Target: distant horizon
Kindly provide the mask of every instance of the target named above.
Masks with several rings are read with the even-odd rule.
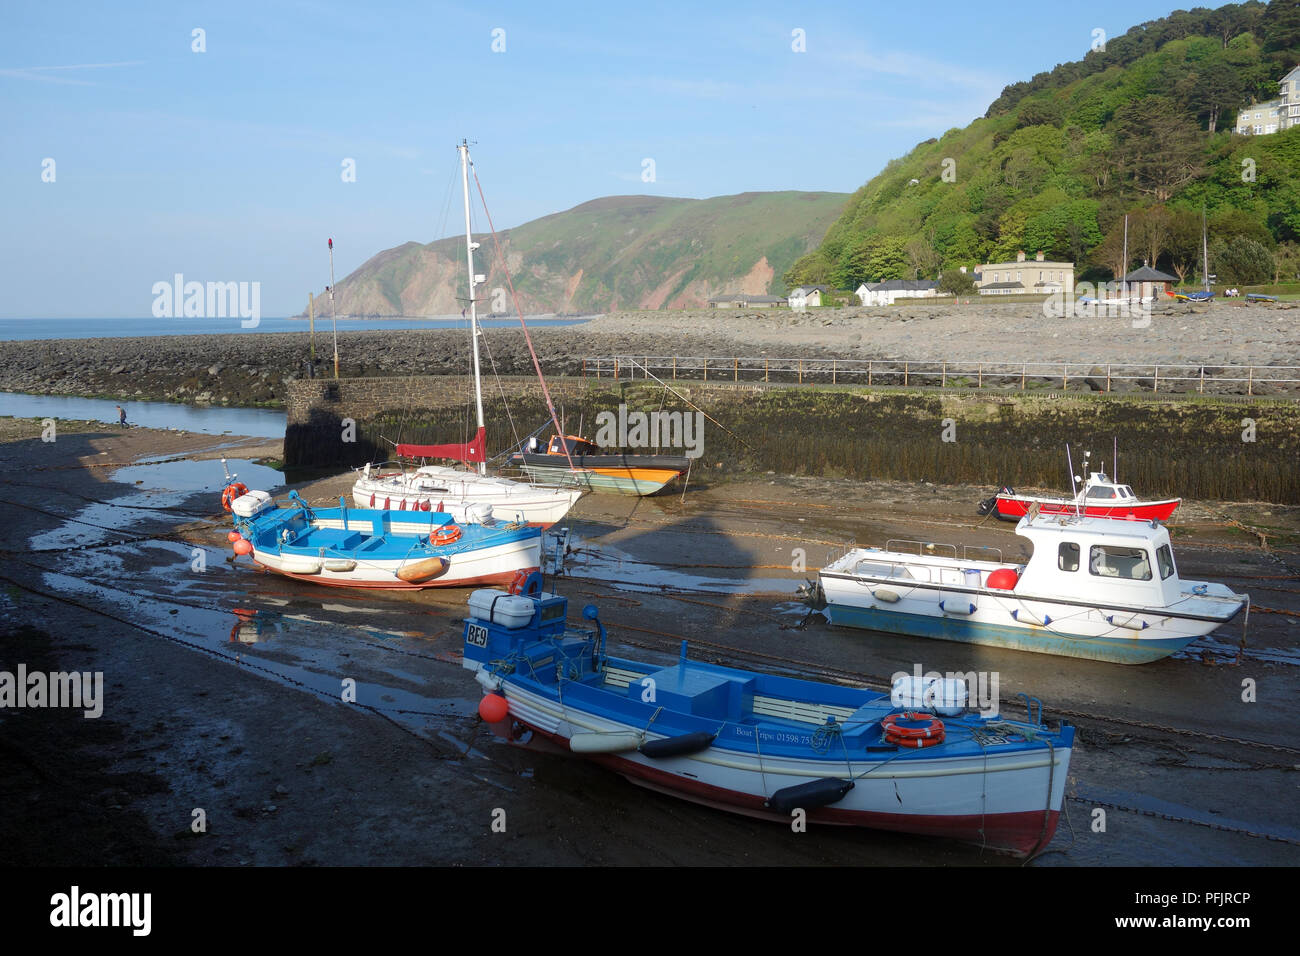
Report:
[[[945,0],[928,9],[923,34],[907,8],[883,9],[870,20],[843,2],[806,10],[734,4],[538,8],[511,2],[487,12],[441,3],[417,10],[383,2],[363,10],[333,1],[273,9],[235,0],[210,10],[122,9],[81,2],[25,7],[11,12],[0,42],[0,84],[6,104],[6,146],[0,164],[8,206],[0,253],[7,279],[0,318],[148,317],[153,284],[180,273],[201,282],[260,282],[263,312],[294,317],[331,279],[326,238],[334,238],[334,278],[340,281],[375,254],[411,241],[423,245],[459,234],[461,213],[457,143],[467,135],[498,231],[604,198],[633,195],[700,200],[752,192],[851,193],[921,141],[981,117],[1005,86],[1087,54],[1099,28],[1111,37],[1170,12],[1170,0],[1112,0],[1045,13],[1038,2],[1007,0],[992,12]],[[473,97],[448,96],[471,79]],[[474,232],[487,231],[479,208]]]

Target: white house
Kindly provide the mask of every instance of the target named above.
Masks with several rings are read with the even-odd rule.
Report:
[[[1045,260],[1043,252],[1039,251],[1034,260],[1027,260],[1025,252],[1019,251],[1016,262],[988,263],[975,268],[974,278],[980,295],[1039,294],[1050,294],[1074,287],[1074,263]]]
[[[806,287],[798,287],[789,293],[788,300],[790,308],[801,310],[810,307],[820,307],[822,303],[822,294],[829,292],[829,288],[821,285]]]
[[[1239,112],[1234,129],[1238,134],[1255,135],[1268,135],[1300,125],[1300,66],[1296,66],[1279,81],[1279,96],[1272,100],[1252,104]]]
[[[863,306],[893,305],[898,298],[913,298],[932,297],[938,295],[938,283],[934,280],[889,280],[875,283],[864,283],[855,291]]]

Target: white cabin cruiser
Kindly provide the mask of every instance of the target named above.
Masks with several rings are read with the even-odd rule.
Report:
[[[951,545],[917,545],[917,552],[854,548],[819,572],[819,584],[831,624],[1119,663],[1144,663],[1165,657],[1234,618],[1248,603],[1248,598],[1220,584],[1180,580],[1166,528],[1156,522],[1057,514],[1042,515],[1035,509],[1018,523],[1016,533],[1030,541],[1034,550],[1026,565],[971,559]]]

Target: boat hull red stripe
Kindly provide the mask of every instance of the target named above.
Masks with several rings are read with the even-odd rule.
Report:
[[[1052,841],[1059,819],[1059,811],[1030,811],[981,815],[908,814],[850,810],[823,807],[806,811],[808,821],[834,825],[856,826],[951,839],[1025,856],[1038,852]],[[639,785],[700,804],[748,816],[789,824],[791,817],[767,809],[763,797],[720,788],[625,759],[614,754],[591,754],[582,756],[603,765]],[[568,752],[568,739],[523,724],[547,741]]]
[[[1182,499],[1174,499],[1154,502],[1145,502],[1126,505],[1102,505],[1088,504],[1083,509],[1084,516],[1093,517],[1145,520],[1166,520],[1177,508]],[[1047,500],[998,496],[996,506],[999,517],[1018,519],[1025,516],[1033,503],[1039,503],[1039,513],[1043,515],[1074,514],[1076,509],[1073,503],[1063,500]]]

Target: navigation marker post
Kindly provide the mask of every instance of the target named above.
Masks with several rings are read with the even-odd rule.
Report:
[[[329,288],[331,311],[331,315],[333,326],[334,358],[334,378],[339,379],[339,361],[337,339],[337,322],[335,314],[334,275],[333,252],[333,242],[331,236],[328,240],[331,282]]]

